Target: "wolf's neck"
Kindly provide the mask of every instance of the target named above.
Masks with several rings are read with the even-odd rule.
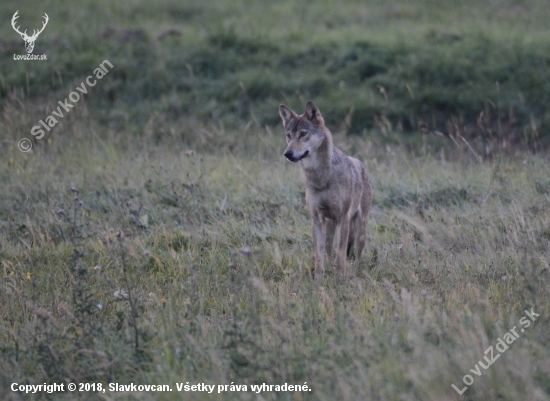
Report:
[[[332,161],[334,154],[334,149],[332,137],[330,131],[325,128],[325,138],[321,146],[311,153],[309,157],[303,159],[300,163],[306,179],[306,186],[318,189],[325,188],[329,180],[332,169]]]

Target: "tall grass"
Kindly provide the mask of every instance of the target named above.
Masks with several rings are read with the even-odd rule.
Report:
[[[308,216],[303,203],[303,182],[296,167],[280,160],[281,135],[253,128],[248,141],[232,153],[212,155],[166,144],[148,150],[129,142],[126,152],[114,152],[108,142],[91,141],[83,154],[59,148],[25,157],[24,163],[2,160],[5,182],[2,200],[2,336],[2,389],[12,382],[31,383],[70,381],[128,382],[170,384],[188,381],[215,384],[308,383],[314,391],[294,396],[306,399],[402,399],[456,399],[453,389],[484,355],[483,351],[517,323],[525,309],[533,309],[542,315],[466,393],[466,399],[545,399],[549,387],[547,363],[548,257],[549,222],[547,205],[550,187],[547,158],[540,156],[480,163],[467,151],[454,163],[436,156],[412,157],[399,146],[378,149],[335,135],[340,146],[364,160],[375,187],[374,205],[369,221],[369,242],[366,257],[352,265],[349,278],[341,281],[330,268],[322,287],[314,286],[310,274],[313,256]],[[250,394],[227,394],[223,398],[248,399]],[[204,399],[204,395],[190,394],[191,399]],[[167,393],[159,399],[178,397]],[[290,400],[293,394],[277,395]]]

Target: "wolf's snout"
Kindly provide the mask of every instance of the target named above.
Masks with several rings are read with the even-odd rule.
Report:
[[[307,150],[301,154],[300,153],[296,154],[291,150],[286,150],[284,154],[284,155],[289,161],[293,162],[297,162],[301,160],[306,157],[309,153],[309,150]]]

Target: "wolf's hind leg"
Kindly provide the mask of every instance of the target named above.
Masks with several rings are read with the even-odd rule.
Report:
[[[357,237],[356,252],[357,260],[360,260],[362,253],[366,243],[367,215],[365,214],[361,214],[360,218],[357,219],[355,223],[357,231]]]
[[[346,249],[347,247],[350,228],[350,220],[348,216],[345,216],[339,223],[338,227],[340,236],[339,241],[337,252],[336,263],[337,271],[344,277],[346,273]]]
[[[360,214],[356,222],[356,228],[357,236],[356,242],[357,252],[357,259],[359,260],[365,247],[367,236],[367,222],[372,200],[372,187],[369,181],[363,165],[362,169],[363,179],[363,193],[361,197]]]
[[[356,223],[357,217],[359,213],[356,213],[352,218],[350,222],[349,229],[349,231],[347,243],[347,248],[346,255],[348,258],[352,257],[353,248],[356,240],[357,230]]]

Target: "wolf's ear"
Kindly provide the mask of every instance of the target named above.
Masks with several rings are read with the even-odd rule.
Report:
[[[279,113],[283,121],[283,125],[286,126],[290,120],[292,118],[297,116],[295,112],[291,110],[282,104],[279,107]]]
[[[322,125],[324,125],[324,121],[322,116],[319,110],[312,101],[308,101],[306,105],[306,107],[305,114],[307,118],[315,124]]]

